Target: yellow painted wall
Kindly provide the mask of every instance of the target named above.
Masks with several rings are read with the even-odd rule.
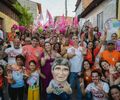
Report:
[[[118,0],[118,20],[120,20],[120,0]]]
[[[12,25],[14,24],[18,25],[18,23],[10,17],[1,12],[0,13],[0,17],[3,18],[3,24],[5,33],[6,32],[10,32],[11,30]]]

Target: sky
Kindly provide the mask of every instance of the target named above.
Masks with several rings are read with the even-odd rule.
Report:
[[[43,16],[46,16],[46,10],[48,9],[51,14],[53,17],[56,16],[62,16],[64,14],[65,16],[65,0],[35,0],[41,3],[42,4],[42,8]],[[77,0],[67,0],[67,7],[68,11],[67,9],[68,13],[67,15],[71,17],[75,16],[75,12],[73,12],[75,9],[75,5]]]

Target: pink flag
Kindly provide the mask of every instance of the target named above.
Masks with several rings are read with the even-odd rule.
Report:
[[[66,20],[64,16],[65,15],[62,15],[57,23],[58,24],[58,28],[61,34],[62,32],[64,34],[66,31]]]
[[[79,25],[78,18],[76,15],[73,20],[73,26],[76,28],[78,28]]]
[[[52,16],[48,10],[47,9],[46,18],[47,22],[46,23],[47,27],[49,24],[49,27],[54,27],[54,21]]]
[[[41,13],[38,19],[38,23],[39,22],[42,27],[44,23],[44,21],[43,14]]]

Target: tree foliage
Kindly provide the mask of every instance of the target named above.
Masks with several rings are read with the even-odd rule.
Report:
[[[16,9],[17,10],[22,14],[18,16],[20,20],[19,19],[19,24],[25,26],[29,26],[33,21],[33,15],[30,13],[28,8],[24,7],[23,7],[17,2],[14,4],[13,5]]]

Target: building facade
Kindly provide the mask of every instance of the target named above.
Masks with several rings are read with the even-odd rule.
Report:
[[[28,8],[29,12],[32,13],[32,14],[34,18],[39,14],[37,13],[41,13],[41,4],[36,3],[29,0],[17,0],[22,6]]]
[[[117,16],[117,12],[118,8],[117,7],[118,3],[117,5],[118,0],[79,0],[80,2],[78,6],[75,7],[77,7],[76,12],[76,16],[77,14],[81,22],[81,24],[83,20],[84,22],[89,20],[93,25],[94,26],[98,26],[101,32],[103,32],[104,26],[107,20],[111,18],[117,18],[118,14]],[[110,37],[109,35],[108,37]],[[87,2],[88,1],[90,2]],[[83,10],[80,10],[81,9]]]
[[[118,20],[120,20],[120,0],[118,0]]]
[[[18,11],[11,5],[15,2],[17,1],[15,0],[0,0],[0,24],[5,32],[10,32],[11,30],[12,25],[14,24],[18,24],[19,19],[18,16],[20,15],[19,11]]]

